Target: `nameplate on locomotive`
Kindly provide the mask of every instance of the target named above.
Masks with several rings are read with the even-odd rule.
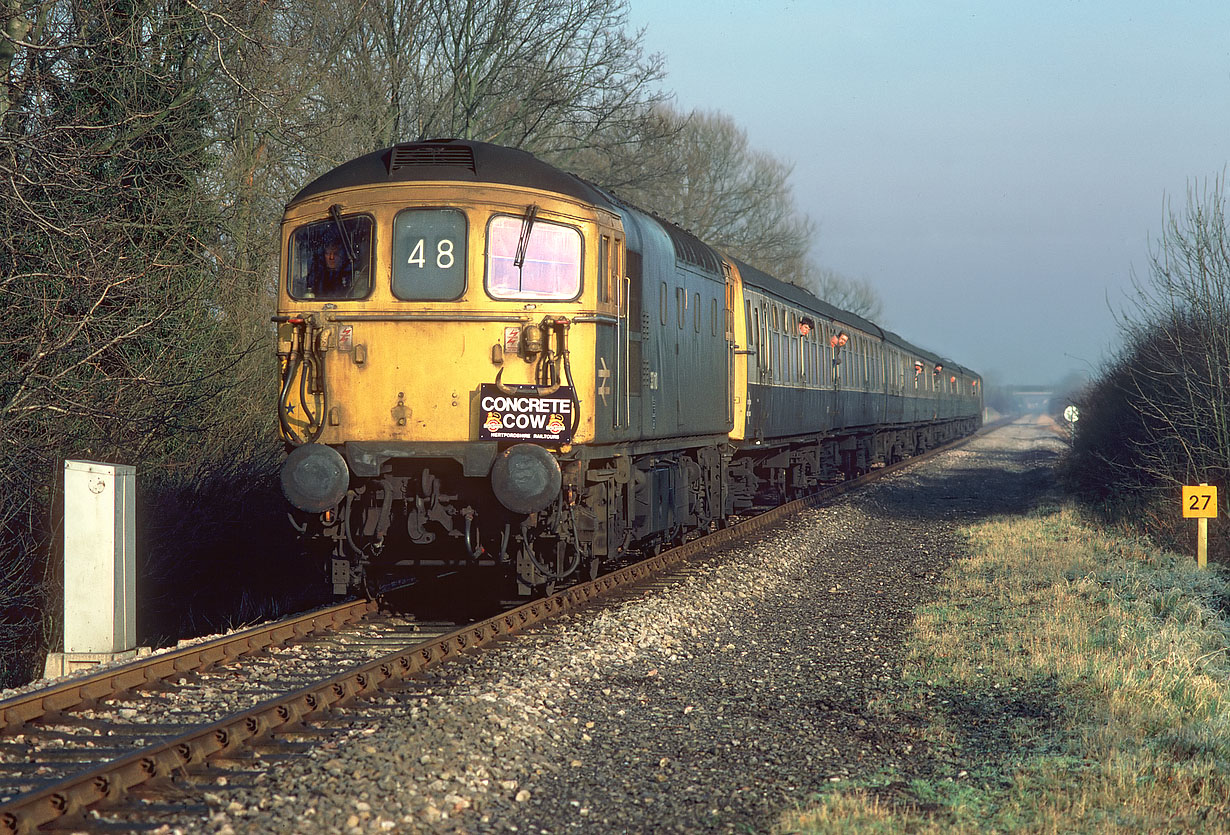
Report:
[[[480,390],[480,417],[479,440],[514,440],[544,443],[569,443],[572,439],[573,407],[573,389],[568,386],[561,386],[549,395],[541,397],[533,387],[516,390],[509,394],[493,384],[482,384]]]

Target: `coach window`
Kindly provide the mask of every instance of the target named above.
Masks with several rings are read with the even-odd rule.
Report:
[[[772,317],[769,313],[769,305],[761,300],[760,307],[760,345],[765,351],[765,374],[772,376]]]
[[[777,306],[773,306],[773,327],[770,336],[771,341],[772,367],[772,373],[774,382],[779,382],[782,378],[782,352],[780,328],[780,311]]]
[[[626,293],[622,276],[620,260],[620,241],[616,238],[611,258],[611,283],[609,294],[611,303],[616,307],[619,314],[626,315]]]
[[[796,381],[802,371],[800,348],[801,339],[798,333],[797,324],[797,319],[793,313],[790,317],[789,345],[791,370],[790,368],[791,379]]]
[[[717,300],[714,296],[711,300],[711,336],[717,337],[718,333],[717,323],[718,321],[718,315]]]
[[[782,356],[782,382],[788,383],[792,380],[794,361],[792,336],[786,329],[788,317],[783,315],[782,320],[783,328],[783,332],[781,336]]]
[[[466,276],[467,228],[465,216],[461,212],[450,209],[407,209],[398,213],[393,220],[393,255],[392,290],[395,297],[402,300],[449,300],[459,298],[465,290]]]
[[[611,298],[611,273],[609,260],[610,254],[610,237],[604,235],[600,237],[598,259],[599,269],[597,293],[599,303],[608,303]]]
[[[735,289],[733,283],[728,282],[724,288],[722,303],[723,335],[729,340],[733,342],[735,334]]]
[[[623,239],[615,238],[613,243],[612,266],[612,278],[613,286],[611,295],[612,299],[618,307],[626,303],[626,293],[624,288],[623,253]]]
[[[749,306],[749,310],[751,329],[748,336],[749,348],[755,351],[756,362],[758,368],[763,367],[763,340],[760,335],[760,310],[759,306]]]
[[[487,266],[487,291],[495,299],[522,299],[569,300],[579,296],[581,277],[581,234],[575,228],[536,218],[532,211],[523,216],[499,215],[493,217],[488,227]]]
[[[762,333],[764,344],[766,371],[770,378],[772,377],[774,360],[773,355],[774,344],[773,342],[772,309],[771,305],[762,302]]]
[[[802,381],[806,382],[809,366],[807,353],[808,347],[806,335],[799,334],[796,338],[796,353],[798,360],[797,378]]]
[[[287,255],[287,292],[294,299],[354,299],[366,297],[371,289],[373,229],[372,219],[367,214],[324,220],[298,227],[290,236]]]
[[[761,341],[761,348],[764,353],[764,366],[766,374],[771,374],[772,368],[772,360],[771,319],[769,307],[766,302],[761,301],[761,323],[760,327]]]
[[[701,307],[700,294],[694,292],[693,305],[694,332],[699,333],[701,329]]]
[[[685,288],[677,287],[676,290],[677,316],[677,324],[679,329],[684,329],[686,320],[687,297]]]
[[[757,314],[757,341],[758,339],[757,347],[759,363],[762,370],[762,375],[767,375],[769,371],[769,347],[767,319],[766,309],[762,302]]]
[[[807,340],[806,335],[802,334],[796,325],[796,352],[799,359],[798,378],[802,380],[806,380],[808,367],[807,356]]]
[[[844,373],[842,369],[843,359],[841,352],[842,349],[832,344],[832,337],[837,335],[838,331],[836,327],[832,328],[826,326],[826,332],[830,337],[825,343],[826,356],[831,372],[832,382],[834,386],[838,385],[840,381],[843,377],[848,376],[848,368]]]
[[[660,320],[662,325],[666,325],[668,320],[668,285],[663,281],[660,286]]]
[[[763,367],[763,360],[759,337],[759,322],[760,320],[759,309],[752,310],[749,303],[748,313],[750,317],[749,340],[749,347],[756,352],[756,361],[758,367]]]
[[[776,362],[775,366],[776,372],[775,381],[780,382],[784,382],[788,381],[789,366],[789,355],[788,342],[786,336],[779,331],[775,335],[775,354]],[[784,314],[778,322],[784,324]]]

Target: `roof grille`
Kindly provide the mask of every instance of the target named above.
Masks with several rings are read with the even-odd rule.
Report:
[[[415,166],[454,166],[467,168],[471,171],[476,171],[472,147],[460,145],[409,144],[394,146],[389,162],[389,174],[393,173],[404,167]]]
[[[669,223],[664,222],[663,226],[672,240],[677,260],[691,264],[711,273],[720,273],[720,263],[711,249],[693,235]]]

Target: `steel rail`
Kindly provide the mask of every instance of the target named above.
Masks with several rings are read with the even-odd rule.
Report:
[[[76,677],[44,689],[36,690],[0,701],[0,734],[15,732],[26,723],[51,716],[119,694],[187,673],[201,670],[294,641],[315,633],[334,630],[340,626],[358,621],[378,608],[374,601],[360,600],[330,606],[275,623],[256,626],[198,644],[141,658],[116,667]]]
[[[169,740],[100,765],[44,789],[15,798],[0,806],[0,833],[23,835],[66,816],[80,815],[96,805],[120,802],[129,789],[203,765],[209,758],[236,754],[246,743],[298,727],[305,721],[323,716],[333,708],[376,693],[389,684],[398,683],[436,665],[550,619],[582,608],[606,595],[652,577],[707,550],[764,530],[804,509],[824,504],[847,492],[959,446],[995,427],[988,427],[979,432],[782,505],[724,529],[693,539],[675,548],[488,619],[388,655]]]

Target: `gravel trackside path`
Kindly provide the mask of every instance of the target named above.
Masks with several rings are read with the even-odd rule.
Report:
[[[1050,484],[1050,468],[1063,443],[1038,425],[1018,421],[822,509],[807,511],[750,545],[735,545],[673,582],[640,592],[609,609],[583,613],[528,634],[474,658],[445,665],[399,694],[343,714],[348,727],[309,755],[279,765],[246,786],[203,787],[208,812],[174,820],[163,832],[267,833],[436,832],[741,832],[770,830],[781,811],[826,784],[857,774],[906,766],[914,753],[905,734],[863,716],[869,698],[899,675],[902,640],[918,607],[959,548],[958,525],[989,515],[1027,510]]]

